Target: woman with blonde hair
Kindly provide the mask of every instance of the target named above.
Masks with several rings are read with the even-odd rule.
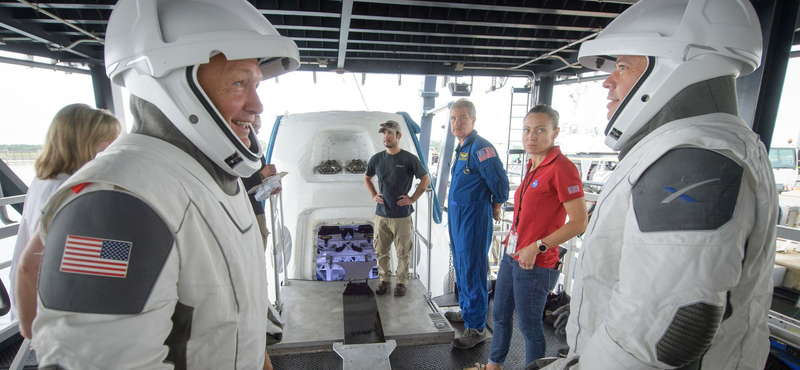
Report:
[[[118,137],[121,131],[121,124],[113,114],[106,110],[93,108],[85,104],[72,104],[64,107],[55,115],[47,133],[42,152],[36,160],[34,165],[36,174],[28,190],[14,250],[9,277],[14,280],[16,268],[23,251],[37,228],[42,207],[57,188],[75,172],[107,147]],[[12,305],[12,320],[17,316],[16,308]],[[16,296],[16,290],[12,280],[12,296]]]

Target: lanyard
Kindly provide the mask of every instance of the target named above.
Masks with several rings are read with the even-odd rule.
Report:
[[[466,152],[468,154],[467,156],[465,168],[464,167],[463,173],[469,175],[471,171],[469,167],[471,152],[472,145],[474,144],[474,139],[469,145]],[[458,162],[459,158],[459,157],[462,152],[461,148],[459,148],[456,152],[456,163]],[[453,173],[455,173],[455,167],[457,166],[453,166]]]
[[[523,202],[524,196],[532,182],[539,167],[538,165],[532,172],[529,170],[525,180],[523,182],[523,187],[520,198],[519,203],[519,207],[515,213],[514,219],[514,223],[511,231],[516,231],[519,220],[521,213]],[[528,174],[530,176],[528,179]]]

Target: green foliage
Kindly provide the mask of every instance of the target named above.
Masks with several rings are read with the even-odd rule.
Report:
[[[36,159],[41,151],[42,145],[18,144],[2,144],[0,147],[0,159],[7,161],[32,161]]]
[[[38,153],[42,149],[42,145],[22,144],[2,144],[0,147],[0,152],[31,152]]]

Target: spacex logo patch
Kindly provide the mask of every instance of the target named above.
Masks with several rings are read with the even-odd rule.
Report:
[[[712,182],[719,181],[719,177],[714,179],[707,180],[690,185],[680,190],[670,187],[663,187],[662,189],[671,194],[660,202],[663,204],[666,204],[671,202],[677,198],[679,198],[688,203],[695,203],[699,201],[692,197],[685,194],[688,191],[702,185]]]
[[[712,150],[693,147],[680,147],[669,151],[649,166],[637,180],[632,189],[632,203],[639,230],[645,232],[708,230],[715,230],[731,220],[737,205],[737,201],[745,169],[732,158]]]

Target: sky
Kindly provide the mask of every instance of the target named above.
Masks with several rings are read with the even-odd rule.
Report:
[[[333,110],[405,111],[418,122],[421,118],[422,100],[419,95],[424,76],[414,75],[367,74],[362,85],[362,74],[325,72],[316,74],[316,84],[312,72],[294,72],[275,79],[263,81],[258,91],[264,106],[262,116],[264,127],[259,135],[261,140],[268,141],[272,125],[278,115]],[[0,63],[0,76],[4,88],[0,89],[0,144],[41,144],[52,117],[63,106],[73,103],[95,105],[90,76],[38,69]],[[553,105],[561,114],[562,132],[558,141],[564,152],[593,151],[610,151],[603,145],[602,134],[606,121],[606,90],[602,88],[600,81],[555,86]],[[502,88],[486,93],[493,83],[490,77],[474,77],[473,92],[469,98],[477,105],[477,117],[476,128],[480,134],[498,146],[504,146],[507,140],[507,128],[509,124],[510,88],[524,86],[528,79],[511,77]],[[800,96],[800,58],[792,58],[789,65],[772,145],[786,145],[788,139],[798,140],[800,129],[797,120],[800,115],[800,105],[796,104]],[[431,140],[442,140],[448,120],[448,110],[443,110],[434,116]],[[440,75],[437,80],[437,107],[458,99],[452,98]],[[459,82],[470,82],[469,78],[459,78]],[[503,82],[503,78],[497,78],[496,86]]]

